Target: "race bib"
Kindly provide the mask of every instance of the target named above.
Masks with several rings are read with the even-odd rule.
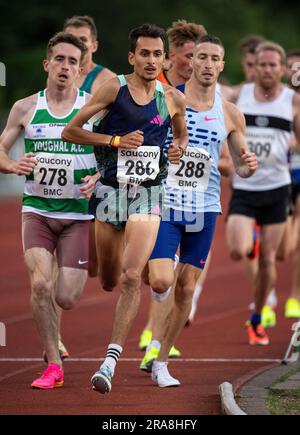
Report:
[[[128,150],[119,148],[118,153],[118,160],[117,179],[119,183],[130,184],[134,184],[138,185],[147,181],[156,179],[160,170],[159,164],[160,160],[160,148],[156,146],[142,146],[137,149]]]
[[[70,199],[74,198],[74,160],[72,155],[64,155],[44,153],[39,153],[36,158],[38,163],[34,170],[34,183],[33,194],[40,197],[51,199]]]
[[[259,132],[259,136],[254,131],[254,135],[250,130],[247,134],[247,143],[250,151],[256,155],[260,167],[273,167],[276,162],[276,147],[275,143],[277,138],[275,137],[268,132],[264,135],[262,131]]]
[[[188,147],[185,152],[180,161],[180,165],[170,164],[169,167],[168,176],[166,182],[167,186],[172,188],[186,190],[206,191],[207,189],[211,173],[212,164],[212,160],[208,152],[202,148]]]

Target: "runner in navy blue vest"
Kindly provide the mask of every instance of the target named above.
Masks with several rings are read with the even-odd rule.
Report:
[[[66,127],[63,133],[63,138],[68,141],[94,145],[101,179],[98,183],[94,197],[94,212],[96,220],[97,241],[101,243],[100,270],[103,288],[110,290],[120,283],[121,293],[117,306],[111,340],[104,362],[92,378],[93,389],[102,393],[110,392],[114,371],[130,329],[138,310],[140,299],[141,275],[153,249],[157,237],[162,209],[162,183],[167,174],[167,160],[162,149],[171,125],[174,139],[169,149],[168,157],[171,162],[178,164],[188,142],[188,136],[185,119],[185,98],[182,93],[170,86],[162,84],[156,80],[162,68],[165,56],[164,49],[165,32],[157,26],[146,24],[130,32],[130,43],[129,62],[133,69],[133,73],[126,76],[120,76],[109,81],[98,90],[91,100]],[[91,117],[101,111],[101,120],[92,133],[86,134],[82,127]]]

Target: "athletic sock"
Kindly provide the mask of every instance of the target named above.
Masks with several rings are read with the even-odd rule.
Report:
[[[250,321],[252,325],[254,328],[255,330],[260,323],[261,325],[261,314],[254,313],[251,317]]]
[[[156,340],[152,340],[150,344],[147,346],[146,353],[153,347],[154,347],[159,350],[160,350],[161,346],[160,342]]]
[[[120,356],[123,349],[120,345],[116,344],[109,344],[107,352],[106,357],[101,367],[106,366],[111,370],[112,375],[114,374],[115,368]]]

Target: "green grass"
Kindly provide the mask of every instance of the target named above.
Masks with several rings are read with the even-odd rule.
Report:
[[[287,390],[280,392],[270,391],[269,395],[266,400],[267,407],[272,415],[300,415],[300,389],[298,390]]]
[[[300,372],[300,367],[298,366],[297,368],[290,371],[282,376],[272,384],[269,388],[269,394],[266,400],[267,407],[272,415],[300,415],[300,389],[290,390],[286,390],[280,391],[276,390],[276,385],[286,382],[290,377]]]

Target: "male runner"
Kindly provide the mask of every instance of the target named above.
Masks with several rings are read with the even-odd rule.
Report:
[[[30,276],[32,293],[31,300],[34,319],[49,362],[47,370],[43,372],[42,376],[32,383],[32,387],[42,389],[50,389],[63,386],[64,374],[58,348],[58,320],[54,302],[63,309],[69,310],[78,302],[87,279],[89,220],[93,217],[88,214],[88,203],[85,198],[94,186],[92,175],[96,173],[96,163],[92,147],[87,148],[61,140],[61,130],[86,102],[88,98],[85,92],[78,90],[75,83],[81,72],[80,64],[86,53],[86,46],[77,38],[67,33],[58,33],[48,42],[47,57],[44,61],[44,69],[48,74],[47,89],[15,103],[10,113],[6,127],[0,138],[0,171],[6,173],[12,173],[26,178],[23,200],[23,241],[25,261]],[[21,130],[24,130],[26,155],[19,161],[12,160],[7,156]],[[55,266],[54,255],[57,257],[58,273]],[[92,124],[86,123],[85,128],[92,129]]]
[[[172,23],[172,26],[167,31],[169,47],[169,57],[171,64],[170,68],[167,70],[162,70],[158,77],[161,82],[176,87],[186,82],[191,77],[192,71],[192,66],[193,52],[197,38],[208,34],[204,26],[192,22],[188,22],[185,20],[179,20]]]
[[[175,302],[164,329],[160,331],[160,337],[156,337],[161,343],[160,353],[153,365],[152,378],[160,387],[180,386],[180,382],[169,374],[167,364],[169,350],[181,332],[188,318],[196,283],[203,270],[211,247],[217,216],[221,213],[220,194],[221,175],[218,168],[223,143],[227,140],[236,171],[243,178],[249,177],[256,171],[257,163],[255,155],[248,151],[244,136],[245,128],[244,117],[234,105],[225,101],[216,89],[219,76],[224,68],[224,48],[220,39],[212,35],[207,35],[199,39],[194,50],[192,78],[184,86],[187,104],[186,118],[189,132],[189,145],[180,163],[180,167],[170,164],[168,177],[166,181],[166,193],[165,202],[167,209],[164,213],[155,247],[149,261],[149,281],[152,288],[159,293],[165,292],[174,283],[174,256],[180,243],[180,253],[179,264],[176,270]],[[168,137],[168,142],[172,142],[172,137]]]
[[[86,15],[84,16],[74,16],[66,20],[63,27],[63,30],[76,36],[83,41],[87,48],[87,52],[82,65],[82,74],[77,80],[76,84],[80,89],[92,94],[106,81],[116,76],[117,75],[107,68],[94,62],[93,57],[94,53],[98,50],[99,44],[98,39],[98,32],[93,18]]]
[[[256,153],[259,161],[259,167],[255,175],[250,180],[243,180],[235,175],[233,182],[233,194],[230,206],[227,233],[228,244],[232,258],[237,261],[246,257],[252,249],[253,241],[253,226],[256,221],[261,227],[260,251],[257,280],[255,286],[255,309],[248,328],[249,344],[269,345],[269,339],[261,324],[261,313],[268,294],[274,286],[276,279],[276,254],[283,236],[288,213],[289,190],[291,181],[287,156],[291,141],[294,121],[294,131],[298,140],[300,136],[300,97],[281,83],[285,70],[286,56],[282,47],[272,42],[263,42],[256,48],[256,68],[257,74],[255,83],[244,85],[241,89],[238,99],[237,104],[245,115],[247,126],[247,140],[249,148]]]
[[[165,31],[154,25],[146,24],[130,32],[130,50],[128,59],[134,70],[132,74],[113,79],[103,85],[91,100],[77,115],[64,130],[63,137],[68,140],[94,145],[99,169],[102,176],[94,195],[97,239],[101,243],[100,270],[103,288],[110,290],[120,284],[121,294],[117,305],[111,341],[104,362],[92,378],[93,389],[105,394],[111,390],[111,382],[115,368],[131,326],[137,312],[140,300],[141,275],[155,244],[160,221],[162,196],[161,184],[166,175],[166,160],[162,149],[171,123],[174,134],[174,143],[170,146],[169,159],[176,163],[186,148],[188,137],[185,121],[185,98],[179,91],[156,80],[164,61],[164,43]],[[106,109],[106,114],[93,133],[85,132],[81,127],[90,117]]]

